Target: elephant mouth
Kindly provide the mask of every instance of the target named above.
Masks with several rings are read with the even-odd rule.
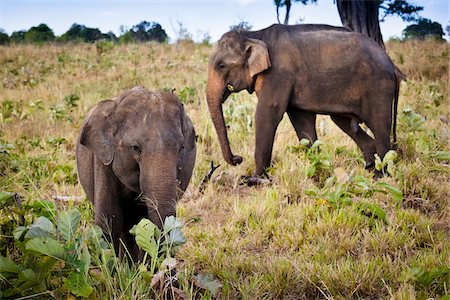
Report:
[[[226,89],[225,89],[223,94],[222,96],[222,100],[221,103],[222,101],[222,105],[231,94],[232,93],[228,88]]]

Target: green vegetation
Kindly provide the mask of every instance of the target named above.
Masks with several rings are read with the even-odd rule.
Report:
[[[416,24],[409,25],[403,30],[403,34],[405,39],[418,39],[433,38],[437,40],[443,40],[444,32],[441,24],[432,21],[428,19],[420,18]]]
[[[35,296],[42,299],[84,297],[95,299],[164,299],[170,292],[173,298],[208,299],[216,297],[228,299],[314,299],[318,298],[349,299],[371,298],[394,299],[445,299],[449,292],[449,165],[450,159],[448,123],[449,117],[448,44],[428,41],[390,42],[386,45],[391,57],[409,78],[401,86],[398,121],[398,150],[377,161],[377,168],[389,173],[378,181],[364,167],[362,155],[354,143],[325,116],[319,117],[317,124],[320,141],[308,149],[303,141],[299,142],[287,118],[280,123],[274,146],[273,164],[269,171],[272,183],[256,187],[240,186],[241,176],[253,170],[254,132],[253,116],[257,97],[243,92],[232,96],[223,106],[233,150],[244,157],[244,163],[236,168],[224,164],[205,101],[206,70],[212,46],[183,43],[173,45],[152,43],[134,44],[19,45],[0,48],[0,188],[0,277],[0,298]],[[82,121],[91,107],[100,100],[110,98],[135,85],[142,85],[152,90],[176,90],[194,124],[198,137],[197,161],[191,183],[177,209],[178,219],[167,220],[166,229],[160,232],[145,219],[132,230],[146,254],[145,262],[137,266],[121,263],[113,254],[110,247],[93,224],[93,209],[77,181],[75,158],[75,143]],[[212,163],[221,165],[200,193],[199,188]]]
[[[62,43],[75,42],[84,42],[91,43],[99,41],[107,41],[125,43],[131,43],[155,41],[160,43],[167,42],[169,38],[164,30],[159,23],[143,21],[128,30],[121,26],[122,33],[118,38],[111,30],[107,33],[103,33],[97,28],[92,28],[82,25],[74,23],[69,30],[60,36],[56,37],[51,29],[45,24],[41,24],[35,27],[31,27],[28,31],[23,30],[13,32],[10,37],[0,27],[0,45],[17,44],[27,43],[28,44],[40,44],[52,42]]]

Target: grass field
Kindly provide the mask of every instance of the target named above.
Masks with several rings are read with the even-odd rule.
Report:
[[[22,210],[6,196],[0,197],[0,255],[9,259],[0,258],[0,297],[18,298],[27,296],[65,298],[87,295],[92,299],[142,299],[164,297],[161,290],[149,284],[155,275],[143,266],[135,268],[104,258],[104,250],[92,248],[84,234],[92,227],[93,210],[77,180],[74,143],[87,111],[100,100],[114,97],[124,90],[140,84],[151,90],[176,90],[193,122],[198,136],[196,164],[190,186],[178,206],[178,217],[186,222],[183,231],[187,241],[176,253],[179,293],[176,297],[207,299],[214,297],[231,299],[449,299],[450,287],[449,191],[449,44],[430,41],[392,42],[387,43],[388,54],[409,78],[401,86],[397,130],[399,150],[378,164],[388,166],[390,175],[376,181],[364,167],[362,154],[353,141],[335,126],[327,116],[320,116],[317,125],[320,142],[310,150],[301,146],[290,123],[284,118],[278,129],[274,146],[273,166],[269,169],[272,184],[256,187],[241,186],[240,177],[254,170],[254,130],[253,116],[257,98],[244,92],[232,95],[224,107],[232,149],[245,158],[242,165],[233,168],[224,162],[205,102],[206,71],[208,58],[214,47],[189,43],[124,45],[93,44],[0,47],[0,186],[2,191],[20,194]],[[77,208],[80,215],[78,232],[63,256],[35,251],[21,236],[20,230],[31,230],[41,214],[61,229],[73,208]],[[83,278],[74,289],[70,272],[80,272],[64,259],[76,255],[85,266]],[[221,165],[202,194],[198,189],[212,162]],[[54,195],[73,196],[71,201],[54,201]],[[206,278],[207,289],[194,281],[199,276]]]

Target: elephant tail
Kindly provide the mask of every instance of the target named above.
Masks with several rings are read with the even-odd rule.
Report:
[[[406,75],[395,65],[394,64],[395,74],[395,92],[393,104],[393,121],[392,125],[393,137],[393,142],[392,149],[397,150],[398,147],[397,142],[397,135],[396,133],[397,121],[398,101],[399,97],[400,85],[402,80],[406,80]]]

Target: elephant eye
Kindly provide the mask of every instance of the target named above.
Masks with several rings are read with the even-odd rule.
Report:
[[[220,60],[217,64],[217,68],[220,69],[224,69],[225,68],[225,64],[221,61]]]
[[[139,145],[134,145],[130,146],[131,150],[135,153],[139,155],[141,154],[141,149]]]

